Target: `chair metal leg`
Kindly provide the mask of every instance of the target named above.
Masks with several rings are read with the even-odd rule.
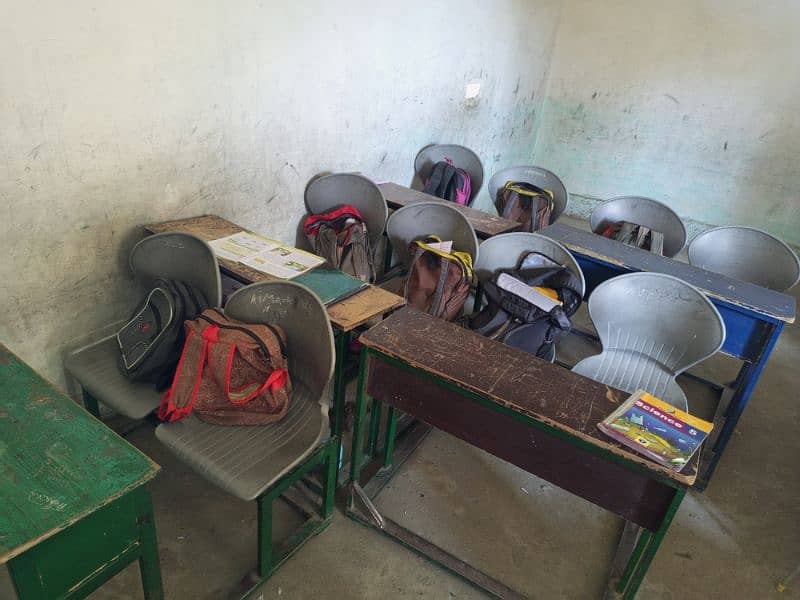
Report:
[[[324,478],[322,498],[321,516],[324,521],[330,518],[333,514],[335,499],[335,492],[338,480],[338,472],[339,452],[341,445],[339,439],[329,441],[329,447],[327,453],[327,458],[324,464],[325,473]]]
[[[258,512],[257,516],[258,522],[258,573],[261,578],[266,578],[270,573],[272,569],[272,537],[273,493],[269,492],[257,498],[257,502]]]
[[[100,414],[98,401],[90,394],[86,390],[82,388],[82,395],[84,406],[88,412],[98,419],[101,418]]]

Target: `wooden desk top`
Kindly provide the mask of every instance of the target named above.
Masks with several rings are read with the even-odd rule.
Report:
[[[0,343],[0,565],[153,478],[160,468],[156,464],[40,376]]]
[[[445,203],[453,207],[463,214],[472,225],[478,237],[484,239],[500,234],[516,231],[521,227],[520,223],[497,216],[487,212],[446,201],[392,182],[379,185],[389,207],[397,209],[417,202],[430,201]]]
[[[398,311],[363,334],[359,339],[364,346],[398,359],[420,371],[426,372],[493,401],[505,408],[536,420],[644,467],[653,474],[684,486],[693,485],[698,467],[696,457],[679,473],[640,456],[601,434],[596,425],[610,414],[629,395],[599,383],[453,324],[407,307]]]
[[[634,271],[644,271],[661,273],[674,276],[693,285],[711,298],[788,323],[795,322],[796,302],[793,296],[741,281],[637,248],[610,239],[560,223],[556,223],[538,232],[563,244],[570,250]]]
[[[349,297],[328,307],[328,313],[333,326],[343,331],[350,331],[370,320],[405,304],[404,298],[375,286],[369,286]],[[193,234],[206,241],[210,241],[247,230],[229,221],[214,215],[200,216],[154,224],[146,225],[145,230],[151,233],[158,233],[172,231],[180,231]],[[218,258],[219,265],[223,271],[246,284],[263,281],[273,280],[274,278],[264,273],[248,267],[240,263]]]

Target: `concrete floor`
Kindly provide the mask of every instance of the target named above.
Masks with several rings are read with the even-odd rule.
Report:
[[[787,326],[707,492],[689,493],[637,596],[643,600],[800,598],[800,579],[782,595],[775,591],[775,583],[800,564],[800,450],[797,366],[800,362],[800,327]],[[621,519],[442,433],[433,432],[379,497],[378,506],[385,513],[533,598],[600,598]],[[255,507],[224,494],[187,469],[160,446],[148,424],[127,437],[164,468],[152,485],[166,598],[195,600],[224,598],[255,562]],[[486,597],[469,585],[386,538],[337,512],[331,527],[305,545],[261,589],[264,598],[320,598],[349,599],[400,598],[469,599]],[[94,600],[142,598],[137,568],[133,565],[91,596]],[[287,507],[278,512],[277,536],[285,536],[298,519]],[[730,377],[730,361],[715,360],[702,371]]]

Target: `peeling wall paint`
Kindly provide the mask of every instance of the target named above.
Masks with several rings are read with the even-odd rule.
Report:
[[[302,191],[309,177],[322,171],[358,170],[379,180],[411,181],[413,156],[421,146],[435,141],[467,144],[484,159],[487,173],[525,158],[533,147],[560,4],[557,0],[499,0],[490,3],[466,2],[457,6],[434,2],[314,1],[298,3],[206,0],[117,4],[78,0],[69,3],[41,0],[3,8],[0,18],[0,236],[0,300],[7,316],[0,323],[0,340],[52,379],[63,381],[62,352],[112,320],[126,316],[137,294],[127,272],[126,257],[146,223],[213,212],[271,236],[291,241],[303,210]],[[480,81],[481,94],[469,107],[463,102],[466,83]]]
[[[572,212],[588,213],[599,199],[631,194],[650,196],[671,205],[695,230],[709,224],[747,224],[765,229],[795,245],[800,244],[800,169],[796,166],[800,150],[800,69],[796,68],[800,50],[800,3],[792,0],[757,2],[750,0],[678,0],[667,3],[651,3],[628,0],[591,1],[573,0],[565,3],[553,54],[542,125],[537,137],[536,162],[557,172],[576,199]]]

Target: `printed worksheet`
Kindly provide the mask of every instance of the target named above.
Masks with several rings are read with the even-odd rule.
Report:
[[[216,255],[221,258],[240,263],[267,274],[284,279],[291,279],[324,263],[324,259],[318,256],[271,239],[247,232],[240,232],[235,234],[209,242]]]

